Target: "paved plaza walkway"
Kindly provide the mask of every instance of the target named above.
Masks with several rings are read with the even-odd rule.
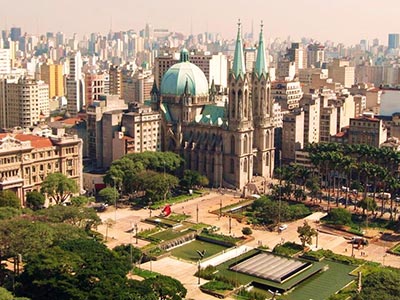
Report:
[[[233,193],[221,193],[214,191],[209,194],[183,203],[176,204],[171,206],[173,212],[186,214],[190,215],[189,221],[210,224],[220,228],[219,233],[236,236],[242,236],[242,228],[249,225],[239,223],[233,218],[230,222],[228,217],[220,217],[216,214],[209,213],[220,208],[220,202],[223,207],[232,204],[239,203],[244,200]],[[103,224],[98,227],[98,232],[108,236],[107,244],[111,249],[117,245],[131,243],[135,246],[141,247],[149,243],[140,239],[136,242],[134,229],[136,224],[139,231],[154,227],[153,225],[141,222],[150,215],[150,211],[146,209],[134,210],[128,208],[115,210],[111,206],[107,211],[99,214],[103,221],[112,220],[114,224],[107,226]],[[148,262],[141,265],[142,268],[158,272],[175,278],[182,282],[188,290],[188,299],[205,300],[216,299],[201,292],[198,287],[198,278],[194,276],[197,269],[197,264],[168,257],[158,261]],[[254,229],[252,235],[255,239],[245,245],[229,250],[222,254],[202,263],[202,267],[208,264],[216,265],[261,245],[266,246],[272,249],[278,244],[288,241],[300,243],[296,229],[304,223],[303,219],[288,224],[288,228],[280,233]],[[385,251],[395,243],[382,241],[378,243],[372,242],[363,249],[353,251],[355,257],[377,262],[400,269],[400,258]],[[326,232],[319,232],[317,241],[314,237],[312,249],[329,249],[336,253],[351,256],[351,243],[343,236]],[[314,229],[319,227],[319,219],[323,217],[325,213],[317,212],[305,218]],[[152,210],[152,216],[159,215],[162,210]],[[202,284],[207,281],[201,279]]]

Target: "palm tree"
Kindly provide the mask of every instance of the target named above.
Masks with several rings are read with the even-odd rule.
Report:
[[[346,209],[348,205],[348,195],[351,184],[352,174],[352,172],[355,168],[356,170],[357,165],[353,157],[349,156],[344,156],[341,165],[342,170],[346,173],[346,187],[347,187],[345,191],[345,205]]]
[[[390,175],[386,180],[386,184],[391,194],[390,203],[390,219],[393,220],[393,200],[396,196],[398,191],[400,188],[400,182],[399,178],[395,177]]]

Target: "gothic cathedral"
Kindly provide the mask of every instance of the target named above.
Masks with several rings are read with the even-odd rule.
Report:
[[[216,97],[214,83],[209,90],[208,82],[203,72],[195,65],[190,62],[188,50],[182,49],[180,62],[174,65],[164,74],[159,91],[155,85],[152,91],[152,105],[154,109],[158,109],[162,114],[163,150],[168,151],[173,151],[180,154],[185,159],[185,168],[198,171],[208,177],[212,186],[242,189],[252,180],[253,176],[262,176],[265,180],[272,177],[274,166],[274,135],[272,101],[270,93],[271,87],[265,55],[265,50],[262,24],[255,67],[252,73],[246,73],[240,24],[239,22],[233,64],[228,81],[228,90],[225,97]]]

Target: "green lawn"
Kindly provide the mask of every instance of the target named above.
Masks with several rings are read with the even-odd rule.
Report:
[[[204,258],[207,258],[216,254],[223,251],[223,250],[227,249],[226,247],[218,245],[211,243],[196,240],[189,243],[171,250],[171,255],[185,260],[192,261],[198,261],[199,257],[199,256],[196,251],[197,250],[201,251],[206,250],[206,252]]]
[[[341,289],[353,280],[357,278],[348,274],[355,269],[355,267],[334,262],[325,260],[324,259],[323,263],[330,265],[328,270],[315,275],[303,282],[297,287],[290,294],[283,296],[277,299],[288,300],[321,300],[328,299],[332,295]]]

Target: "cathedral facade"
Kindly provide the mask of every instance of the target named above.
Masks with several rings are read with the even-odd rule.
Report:
[[[184,48],[181,52],[180,62],[172,66],[164,75],[159,90],[155,84],[151,92],[153,109],[159,110],[162,114],[162,138],[163,150],[176,152],[184,158],[185,164],[185,169],[195,170],[208,177],[211,185],[215,187],[223,187],[243,189],[251,181],[254,176],[262,176],[265,180],[272,177],[274,166],[274,133],[272,109],[271,86],[266,64],[263,31],[261,26],[256,63],[254,69],[251,73],[246,73],[240,27],[239,23],[233,63],[228,80],[228,89],[226,97],[220,98],[216,96],[216,92],[213,82],[210,89],[204,73],[195,65],[190,62],[189,53]]]

